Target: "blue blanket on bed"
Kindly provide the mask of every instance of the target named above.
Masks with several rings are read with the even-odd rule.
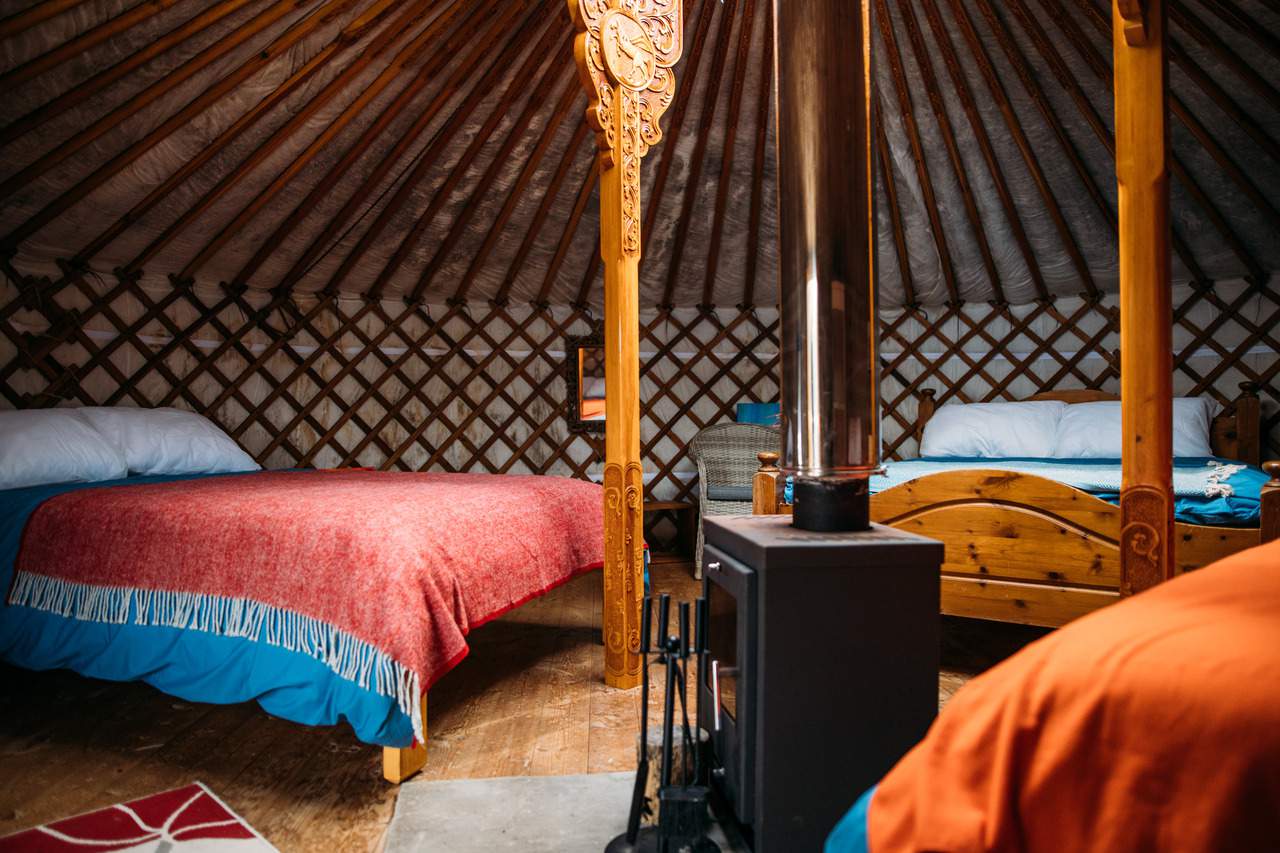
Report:
[[[0,661],[35,670],[66,668],[91,677],[117,681],[143,681],[167,693],[193,702],[234,703],[255,700],[270,714],[309,725],[331,725],[346,720],[362,741],[385,746],[407,746],[413,741],[411,720],[398,709],[395,699],[366,690],[334,673],[324,662],[303,653],[242,638],[215,635],[191,629],[81,621],[30,608],[8,606],[7,601],[26,521],[39,505],[52,497],[78,489],[173,481],[196,478],[153,476],[101,483],[73,483],[0,491]]]
[[[1269,478],[1261,469],[1241,463],[1211,458],[1178,458],[1173,463],[1174,510],[1176,520],[1192,524],[1237,527],[1257,526],[1259,522],[1261,489]],[[1121,467],[1119,460],[1098,459],[1072,460],[1033,458],[1022,459],[952,458],[915,459],[885,462],[885,474],[870,478],[870,491],[874,494],[921,477],[952,470],[981,468],[1012,471],[1036,475],[1072,486],[1114,504],[1120,503]],[[790,486],[788,482],[785,498],[790,501]]]
[[[1269,478],[1261,469],[1230,461],[1206,458],[1178,458],[1173,463],[1173,482],[1176,520],[1187,523],[1222,526],[1255,526],[1259,523],[1261,488]],[[1120,460],[996,459],[960,458],[924,458],[886,463],[885,476],[872,478],[870,490],[874,493],[926,475],[959,468],[983,468],[1014,471],[1036,475],[1072,486],[1118,505],[1121,481]]]

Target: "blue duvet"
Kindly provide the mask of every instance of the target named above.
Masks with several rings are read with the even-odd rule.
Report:
[[[104,483],[66,484],[0,491],[0,586],[5,600],[0,605],[0,660],[32,670],[67,668],[87,676],[116,681],[143,681],[165,692],[187,700],[214,703],[258,702],[269,714],[309,725],[332,725],[346,720],[362,741],[383,746],[407,747],[413,740],[411,720],[398,707],[395,699],[366,689],[337,675],[322,662],[306,654],[246,639],[209,634],[196,630],[132,624],[107,624],[78,620],[7,603],[23,531],[28,518],[43,501],[77,489],[194,479],[152,476]]]
[[[1269,478],[1260,468],[1211,458],[1178,458],[1172,463],[1176,521],[1192,524],[1234,527],[1255,527],[1259,524],[1261,488]],[[874,494],[921,477],[951,470],[985,468],[1032,474],[1063,483],[1090,493],[1113,504],[1119,504],[1121,469],[1119,460],[1097,459],[1076,460],[1035,458],[1021,459],[949,458],[915,459],[885,462],[885,474],[870,479],[870,491]],[[790,501],[790,486],[788,482],[785,498]]]

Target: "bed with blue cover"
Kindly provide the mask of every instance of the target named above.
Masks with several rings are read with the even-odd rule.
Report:
[[[886,463],[884,475],[872,478],[871,514],[873,521],[941,540],[946,548],[941,581],[942,610],[945,614],[1055,627],[1119,600],[1120,595],[1122,526],[1119,507],[1120,465],[1114,460],[927,458]],[[1184,573],[1258,544],[1262,485],[1269,479],[1259,468],[1219,458],[1184,458],[1174,463],[1175,536],[1175,572]]]
[[[1174,511],[1176,520],[1187,524],[1232,527],[1255,527],[1259,524],[1261,489],[1269,478],[1259,467],[1211,457],[1176,458],[1173,463]],[[1118,506],[1121,480],[1121,465],[1119,459],[988,459],[972,457],[915,459],[887,462],[882,475],[871,478],[870,491],[874,494],[932,474],[969,469],[1001,470],[1037,476],[1067,485]]]
[[[216,703],[255,701],[273,715],[313,726],[346,722],[364,742],[397,749],[423,742],[426,733],[420,711],[427,688],[466,656],[468,633],[481,624],[602,563],[601,487],[562,477],[380,472],[349,470],[132,477],[116,481],[46,485],[0,490],[0,661],[35,670],[63,668],[100,679],[142,681],[182,699]],[[502,526],[483,522],[501,516]]]

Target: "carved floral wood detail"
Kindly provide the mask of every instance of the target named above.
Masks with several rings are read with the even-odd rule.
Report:
[[[640,161],[662,138],[660,119],[674,100],[676,82],[673,69],[683,50],[683,7],[680,0],[568,0],[570,11],[579,32],[574,44],[581,81],[588,94],[587,119],[597,135],[600,171],[622,165],[623,225],[624,251],[631,256],[640,256]]]
[[[1120,543],[1122,572],[1121,591],[1124,595],[1140,592],[1166,580],[1166,567],[1172,568],[1172,510],[1166,492],[1153,486],[1139,485],[1123,489],[1121,496],[1121,524]]]

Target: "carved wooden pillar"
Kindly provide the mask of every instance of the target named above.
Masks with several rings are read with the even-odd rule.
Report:
[[[1121,499],[1121,593],[1133,594],[1171,577],[1174,566],[1172,471],[1172,328],[1168,170],[1167,74],[1164,0],[1114,0],[1113,15],[1116,163],[1119,197],[1119,242],[1123,469]]]
[[[587,119],[598,135],[600,179],[600,243],[605,272],[606,429],[604,483],[605,542],[604,597],[605,681],[613,687],[630,688],[640,683],[639,622],[643,582],[643,475],[640,454],[638,267],[641,254],[640,164],[643,157],[661,138],[659,120],[675,96],[674,66],[682,52],[683,20],[681,0],[567,0],[576,31],[575,58],[588,98]]]

